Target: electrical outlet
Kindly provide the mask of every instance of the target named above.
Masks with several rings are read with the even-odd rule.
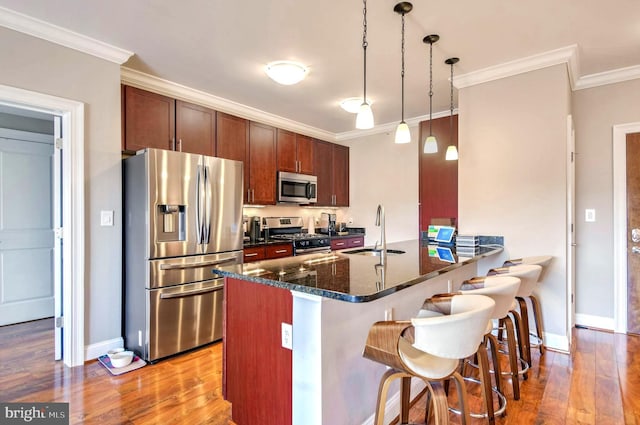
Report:
[[[353,224],[353,219],[351,216],[348,220],[348,224]]]
[[[389,308],[385,309],[385,318],[383,318],[387,321],[389,321],[393,320],[393,308]]]
[[[101,212],[100,221],[100,225],[103,226],[114,226],[114,211],[112,210],[102,210]]]
[[[595,209],[585,209],[585,222],[595,222],[596,220],[596,214]]]
[[[287,323],[281,323],[282,346],[282,347],[287,349],[292,350],[292,325]]]

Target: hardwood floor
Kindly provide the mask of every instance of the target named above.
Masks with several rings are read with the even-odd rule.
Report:
[[[230,406],[221,396],[221,344],[217,343],[119,376],[113,376],[95,360],[75,368],[67,368],[60,362],[53,361],[53,323],[51,319],[16,325],[0,327],[0,402],[70,402],[71,424],[234,424],[230,419]],[[497,418],[497,425],[532,424],[612,424],[640,425],[640,338],[585,329],[574,329],[575,351],[571,356],[547,350],[542,358],[536,349],[533,354],[533,366],[528,379],[521,384],[521,399],[515,402],[508,394],[508,416]],[[424,399],[420,399],[411,410],[410,419],[416,423],[424,423]],[[486,420],[472,419],[472,424],[485,424]],[[459,419],[452,415],[452,423],[459,423]]]

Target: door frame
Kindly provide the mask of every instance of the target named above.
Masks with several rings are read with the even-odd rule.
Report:
[[[62,157],[63,161],[62,208],[64,212],[62,230],[64,242],[62,256],[64,260],[62,267],[63,291],[63,361],[66,366],[72,367],[84,364],[84,262],[85,258],[84,237],[84,103],[72,100],[4,85],[0,85],[0,104],[62,116]]]
[[[627,244],[626,229],[627,223],[626,180],[626,134],[640,132],[640,122],[613,125],[613,212],[614,254],[614,332],[627,334]]]

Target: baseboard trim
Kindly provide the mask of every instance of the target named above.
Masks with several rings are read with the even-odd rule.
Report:
[[[575,324],[578,326],[583,326],[591,328],[596,328],[606,330],[614,331],[615,327],[615,322],[613,318],[582,314],[575,314]]]
[[[384,423],[389,423],[400,414],[400,393],[399,390],[389,397],[385,404],[385,414]],[[426,385],[421,379],[413,378],[412,377],[410,393],[412,398],[416,396],[425,389]],[[367,420],[362,423],[362,425],[375,425],[375,412],[374,412]],[[400,383],[400,380],[396,381]]]
[[[548,333],[546,331],[544,334],[544,343],[546,348],[556,351],[567,353],[570,351],[569,346],[569,340],[567,336]]]
[[[97,358],[102,355],[106,354],[110,350],[116,348],[121,348],[125,345],[122,337],[118,337],[113,339],[99,342],[91,345],[85,346],[85,361],[92,360]]]

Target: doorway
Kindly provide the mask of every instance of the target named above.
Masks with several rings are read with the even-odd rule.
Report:
[[[66,366],[78,366],[84,364],[84,103],[3,85],[0,85],[0,105],[34,112],[59,116],[60,138],[54,142],[60,145],[61,176],[60,192],[61,208],[65,213],[61,220],[60,235],[63,261],[61,269],[62,286],[61,306],[62,314],[57,321],[59,326],[64,329],[62,336],[62,359]]]
[[[55,218],[60,216],[59,191],[55,190],[54,179],[54,170],[58,168],[54,163],[54,125],[53,115],[32,112],[16,108],[0,107],[0,218],[0,256],[3,267],[0,276],[0,287],[2,294],[0,301],[0,326],[41,319],[55,316],[55,294],[63,292],[56,287],[62,282],[55,282],[56,270],[60,270],[61,255],[56,251]]]
[[[614,332],[625,333],[632,331],[633,324],[629,322],[629,307],[628,302],[629,298],[628,283],[629,273],[634,274],[628,266],[628,242],[631,238],[627,230],[628,220],[627,207],[628,209],[627,194],[627,136],[636,133],[640,133],[640,122],[613,126],[613,163],[614,203],[613,207],[614,219]],[[631,139],[638,137],[633,135]]]

